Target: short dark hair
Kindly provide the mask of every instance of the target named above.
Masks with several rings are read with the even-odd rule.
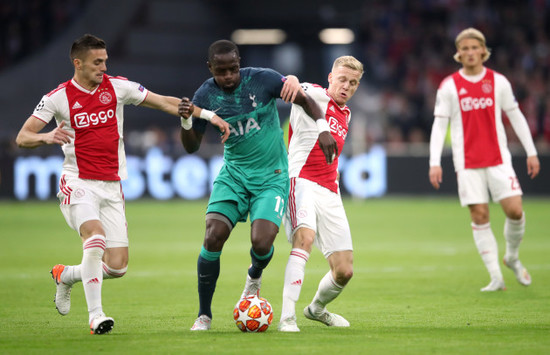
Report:
[[[86,34],[74,41],[71,47],[70,53],[70,57],[71,61],[77,58],[81,59],[88,50],[93,49],[106,49],[106,44],[104,40],[93,35],[90,34]]]
[[[208,52],[208,61],[211,63],[215,55],[224,54],[229,53],[234,51],[236,53],[237,57],[240,57],[239,51],[237,46],[234,42],[227,40],[218,40],[210,45]]]

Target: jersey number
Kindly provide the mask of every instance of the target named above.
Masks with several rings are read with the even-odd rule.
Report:
[[[275,212],[278,213],[280,217],[282,217],[284,210],[284,199],[279,196],[277,196],[275,197],[276,201]]]

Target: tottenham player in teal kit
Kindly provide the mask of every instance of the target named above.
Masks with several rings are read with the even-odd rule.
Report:
[[[281,98],[301,105],[313,119],[324,119],[324,115],[318,105],[301,90],[296,77],[288,77],[296,83],[283,91],[283,84],[288,78],[271,69],[259,68],[240,68],[240,58],[237,46],[232,41],[220,40],[210,46],[208,54],[208,67],[213,77],[204,82],[194,95],[192,103],[186,98],[179,104],[182,117],[181,139],[186,150],[191,153],[198,150],[206,127],[199,119],[187,118],[195,105],[214,112],[230,124],[230,136],[225,144],[224,155],[224,164],[214,183],[206,214],[206,229],[204,241],[197,263],[198,285],[200,309],[191,330],[210,330],[212,317],[211,304],[220,270],[220,257],[223,246],[237,222],[245,222],[250,214],[251,228],[251,264],[242,296],[259,294],[262,272],[273,256],[273,245],[285,210],[289,184],[287,155],[275,100]],[[319,134],[319,143],[328,161],[332,161],[337,149],[336,143],[329,132],[324,131]]]

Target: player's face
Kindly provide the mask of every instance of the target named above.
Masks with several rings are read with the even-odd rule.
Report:
[[[457,47],[457,51],[460,57],[461,62],[465,68],[474,69],[472,68],[482,67],[483,63],[483,57],[486,52],[486,48],[483,46],[479,40],[471,38],[465,38],[459,42]]]
[[[343,66],[340,66],[333,69],[333,71],[329,74],[328,79],[329,84],[328,93],[339,106],[343,107],[347,102],[355,93],[359,85],[361,74],[359,71]]]
[[[76,65],[77,75],[80,80],[79,84],[92,89],[101,84],[103,78],[103,74],[107,71],[106,62],[108,57],[106,49],[90,49],[83,59],[76,59]]]
[[[236,89],[240,82],[240,59],[235,52],[232,52],[223,54],[214,55],[213,60],[208,62],[209,69],[217,85],[227,92],[231,92]]]

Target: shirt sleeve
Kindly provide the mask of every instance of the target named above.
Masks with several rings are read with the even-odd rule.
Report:
[[[121,102],[125,104],[138,105],[142,103],[145,99],[148,93],[148,90],[140,84],[136,82],[130,81],[124,78],[116,77],[111,79],[111,83],[116,89],[117,97]]]
[[[57,109],[55,104],[51,97],[44,95],[39,103],[35,108],[32,114],[35,117],[46,123],[48,123],[52,120],[56,113]]]
[[[436,116],[433,123],[432,128],[430,140],[430,154],[429,163],[430,167],[435,166],[441,166],[441,156],[443,148],[449,122],[449,118],[446,117]]]
[[[532,156],[537,155],[537,151],[533,140],[526,120],[523,114],[517,105],[516,107],[506,112],[510,122],[517,136],[525,150],[528,156]]]

